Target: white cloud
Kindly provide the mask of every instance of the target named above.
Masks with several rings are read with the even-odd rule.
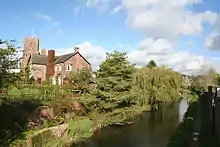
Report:
[[[86,2],[86,6],[90,8],[94,8],[100,12],[103,13],[104,12],[108,12],[110,8],[109,5],[111,1],[112,3],[112,0],[87,0]]]
[[[46,14],[40,13],[41,12],[37,12],[35,13],[36,17],[37,17],[44,20],[48,21],[52,21],[53,20],[52,17]]]
[[[122,8],[121,4],[120,6],[119,4],[118,6],[112,9],[111,12],[112,13],[114,14],[115,13],[119,12]]]
[[[198,13],[194,13],[187,9],[188,5],[192,5],[192,0],[179,0],[179,2],[173,0],[169,0],[169,2],[162,0],[153,0],[149,1],[137,2],[134,0],[124,0],[123,3],[124,8],[127,14],[127,24],[134,29],[139,30],[146,33],[146,35],[152,37],[167,38],[172,39],[181,35],[195,35],[200,34],[203,30],[203,24],[206,23],[213,24],[217,19],[217,14],[213,12],[209,11]]]
[[[135,50],[128,52],[128,59],[131,63],[135,63],[138,67],[140,67],[147,64],[150,60],[155,60],[158,65],[165,65],[174,69],[175,70],[185,74],[198,74],[201,70],[201,68],[208,68],[212,66],[216,67],[219,72],[220,68],[217,64],[213,64],[210,59],[184,51],[175,51],[169,41],[159,39],[155,40],[151,38],[146,38],[144,41],[140,42],[140,43],[136,50]],[[100,46],[94,45],[92,43],[88,42],[84,42],[82,43],[74,46],[76,46],[80,48],[80,53],[87,59],[91,62],[93,70],[97,70],[99,67],[100,63],[102,63],[106,58],[105,59],[106,53],[106,49]],[[56,55],[61,55],[69,53],[74,52],[74,47],[66,49],[56,49]]]
[[[9,47],[4,43],[2,44],[0,44],[0,49],[7,49]],[[1,40],[0,39],[0,41],[1,41]]]
[[[212,31],[209,35],[209,36],[206,37],[205,44],[206,47],[211,50],[220,50],[220,15],[218,15],[218,20],[215,24]]]
[[[142,66],[147,64],[150,60],[154,60],[160,65],[165,65],[172,68],[177,71],[187,74],[198,73],[201,68],[204,65],[210,63],[205,62],[205,58],[202,56],[195,55],[188,53],[190,52],[182,51],[175,51],[173,48],[172,44],[167,40],[159,39],[155,40],[151,38],[147,38],[139,44],[138,49],[133,51],[129,52],[128,57],[130,58],[128,58],[130,62],[135,63],[139,66]]]
[[[215,34],[217,35],[212,35],[207,37],[205,43],[205,44],[209,49],[214,50],[220,50],[220,34]]]
[[[94,45],[92,43],[88,42],[84,42],[82,43],[74,46],[81,48],[79,50],[79,51],[92,65],[93,70],[97,70],[99,66],[99,64],[105,60],[106,51],[103,47]],[[70,53],[74,52],[74,47],[70,48],[62,49],[56,49],[56,56],[57,56]]]
[[[208,10],[203,12],[194,12],[188,8],[193,9],[194,5],[202,3],[202,0],[144,0],[122,0],[118,1],[121,2],[118,6],[114,7],[110,10],[110,13],[115,13],[122,9],[123,9],[127,17],[126,23],[133,29],[140,30],[141,32],[145,32],[146,36],[151,37],[171,39],[178,37],[180,35],[197,35],[202,33],[203,29],[203,24],[207,23],[212,25],[216,22],[218,17],[217,13]],[[99,9],[104,5],[107,7],[111,7],[115,0],[87,0],[86,6],[93,7]]]
[[[102,5],[107,5],[111,2],[113,1],[111,0],[87,0],[86,3],[87,6],[90,7],[94,7]]]
[[[56,35],[60,35],[60,34],[64,33],[64,30],[60,28],[61,29],[57,29],[55,32]]]
[[[83,42],[83,43],[76,46],[80,48],[80,53],[82,53],[82,55],[92,63],[93,70],[97,70],[100,63],[104,61],[105,59],[106,51],[103,47],[94,45],[89,42]]]
[[[34,14],[37,18],[47,21],[51,22],[52,24],[56,26],[60,24],[60,22],[53,19],[50,15],[38,12],[35,12]]]
[[[134,50],[128,53],[129,60],[134,63],[140,66],[147,64],[149,60],[155,60],[158,64],[163,65],[169,66],[178,71],[189,73],[194,73],[199,71],[202,67],[206,66],[210,66],[211,62],[206,62],[207,58],[199,55],[195,55],[190,53],[186,51],[179,51],[175,50],[175,42],[178,37],[182,35],[201,35],[204,30],[204,24],[209,24],[212,26],[217,23],[218,19],[218,14],[209,10],[200,12],[193,11],[193,7],[198,4],[204,2],[201,0],[135,0],[120,0],[121,3],[117,7],[113,7],[110,11],[110,13],[115,13],[122,9],[126,16],[126,24],[135,30],[139,31],[145,35],[146,39],[140,42],[139,46]],[[87,6],[91,6],[96,8],[103,5],[103,3],[111,7],[111,0],[94,0],[92,4],[91,0],[90,0],[89,4],[87,0]],[[220,46],[215,40],[219,40],[220,38],[214,37],[207,39],[207,46]]]

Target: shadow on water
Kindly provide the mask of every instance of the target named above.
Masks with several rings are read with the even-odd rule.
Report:
[[[179,123],[179,103],[174,103],[170,104],[163,104],[158,111],[154,112],[146,112],[141,115],[135,120],[134,124],[122,126],[123,127],[107,127],[102,129],[98,135],[94,136],[87,142],[82,143],[77,145],[72,145],[72,147],[124,147],[122,146],[129,147],[166,147],[167,144],[171,135],[172,135]]]
[[[6,100],[2,100],[1,98],[0,105],[0,146],[5,147],[9,146],[11,142],[18,138],[24,138],[25,136],[21,134],[27,130],[27,122],[28,124],[27,114],[29,114],[35,110],[35,109],[41,105],[42,104],[38,101],[28,101],[18,102]]]

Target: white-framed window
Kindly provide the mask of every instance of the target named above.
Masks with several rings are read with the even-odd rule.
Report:
[[[73,65],[69,64],[67,66],[67,71],[71,71],[72,70],[72,66]]]
[[[62,71],[62,65],[60,65],[59,70]]]
[[[58,71],[58,66],[55,66],[55,71]]]

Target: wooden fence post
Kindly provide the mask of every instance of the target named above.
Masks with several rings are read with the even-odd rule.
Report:
[[[208,100],[208,104],[209,118],[208,117],[209,121],[210,127],[212,127],[213,121],[213,111],[212,107],[213,97],[213,86],[208,86],[208,98],[207,96]]]

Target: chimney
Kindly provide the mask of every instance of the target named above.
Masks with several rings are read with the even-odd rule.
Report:
[[[46,50],[44,49],[41,50],[41,55],[46,55]]]
[[[54,76],[55,68],[54,60],[55,58],[55,50],[48,50],[47,63],[47,64],[46,76],[47,80],[51,79],[49,78]]]
[[[76,54],[77,51],[78,53],[79,51],[79,47],[75,47],[74,49]]]

